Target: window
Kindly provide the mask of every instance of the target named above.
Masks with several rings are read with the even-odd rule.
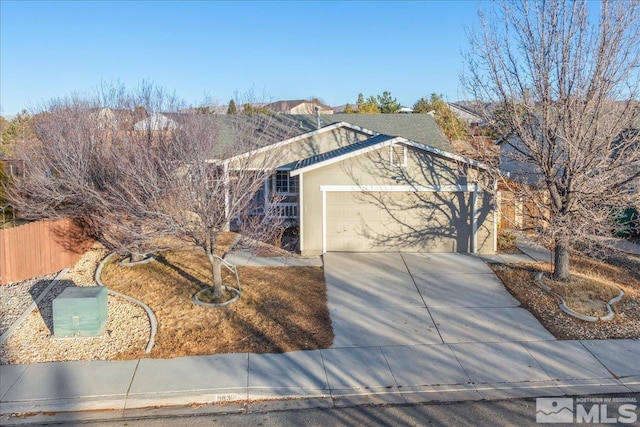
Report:
[[[399,167],[407,167],[407,151],[406,146],[398,144],[394,144],[390,146],[390,161],[392,165]]]
[[[277,171],[274,177],[274,185],[276,193],[281,194],[296,194],[299,192],[298,185],[298,177],[290,177],[288,171]]]

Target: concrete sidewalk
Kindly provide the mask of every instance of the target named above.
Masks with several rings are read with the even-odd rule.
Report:
[[[260,257],[250,252],[240,251],[236,251],[227,255],[224,260],[229,263],[238,266],[248,266],[255,267],[259,266],[264,267],[281,267],[285,266],[302,267],[320,267],[323,265],[322,258],[319,256],[310,257],[290,256]]]
[[[540,262],[553,263],[553,255],[551,251],[541,246],[535,244],[528,239],[522,233],[514,232],[516,236],[516,247],[523,253],[517,254],[510,254],[502,253],[491,255],[480,255],[480,258],[487,262],[500,263]]]
[[[605,244],[608,246],[613,247],[623,252],[633,255],[640,255],[640,245],[624,239],[615,238],[605,240]]]
[[[345,348],[275,354],[232,354],[176,358],[167,360],[149,359],[115,362],[72,362],[23,365],[3,365],[0,370],[2,424],[51,420],[126,418],[150,414],[162,407],[174,407],[173,411],[199,412],[228,412],[274,408],[263,401],[276,401],[279,408],[304,407],[336,407],[370,403],[386,403],[395,404],[437,401],[488,400],[522,397],[640,392],[640,340],[604,340],[600,341],[549,341],[474,343]],[[42,413],[25,419],[8,416],[16,413]]]

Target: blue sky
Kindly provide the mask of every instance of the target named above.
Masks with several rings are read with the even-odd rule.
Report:
[[[0,8],[0,113],[11,116],[24,108],[33,108],[51,98],[90,91],[103,82],[120,82],[132,88],[145,79],[171,90],[191,104],[201,104],[206,98],[225,105],[235,94],[252,90],[257,97],[271,100],[319,97],[332,106],[354,101],[358,94],[376,95],[387,89],[404,105],[411,105],[420,97],[436,92],[453,101],[465,98],[458,78],[463,66],[461,52],[467,48],[465,28],[475,25],[478,5],[475,1],[313,2],[176,2],[168,1],[58,2],[13,1],[1,0]]]

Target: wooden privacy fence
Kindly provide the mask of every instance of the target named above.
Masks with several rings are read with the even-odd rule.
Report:
[[[35,277],[54,273],[64,268],[73,266],[93,242],[83,231],[70,220],[64,220],[55,221],[40,221],[0,230],[0,285],[24,280]]]
[[[540,218],[549,215],[545,212],[541,213],[533,201],[525,198],[516,196],[512,191],[498,190],[499,211],[500,219],[499,225],[502,230],[514,229],[515,230],[522,230],[546,227],[544,223]]]

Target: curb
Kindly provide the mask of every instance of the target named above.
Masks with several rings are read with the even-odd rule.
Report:
[[[115,252],[111,252],[99,263],[94,275],[94,278],[97,284],[107,288],[108,294],[122,298],[143,308],[147,314],[150,322],[150,335],[148,343],[144,353],[150,353],[155,344],[155,337],[158,325],[156,316],[150,308],[142,302],[134,298],[112,290],[105,286],[101,279],[101,274],[105,264],[110,259],[115,255]]]
[[[619,295],[613,298],[606,303],[607,314],[603,316],[599,317],[584,315],[573,310],[566,305],[566,302],[561,295],[553,291],[546,285],[542,282],[542,276],[546,274],[545,272],[540,272],[535,275],[534,279],[537,286],[559,299],[560,301],[559,305],[562,311],[571,316],[589,322],[595,322],[599,320],[606,321],[610,321],[615,317],[615,313],[612,308],[611,305],[620,301],[624,295],[624,293],[621,289]]]

